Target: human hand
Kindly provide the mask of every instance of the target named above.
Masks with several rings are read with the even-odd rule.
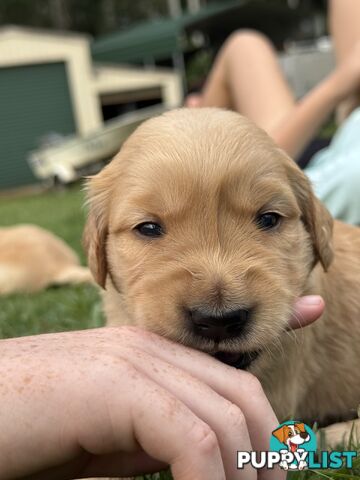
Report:
[[[188,95],[187,95],[184,102],[184,106],[188,108],[198,108],[202,107],[202,97],[201,93],[193,93]]]
[[[175,479],[256,479],[257,473],[250,469],[239,471],[235,470],[237,450],[267,450],[271,431],[279,424],[258,382],[251,374],[226,366],[207,355],[190,349],[134,327],[120,327],[19,338],[0,341],[2,353],[0,361],[2,408],[0,412],[0,447],[1,451],[0,478],[65,479],[93,476],[127,476],[160,470],[170,463]],[[258,478],[269,480],[283,478],[283,472],[276,470],[262,470]],[[310,318],[319,307],[298,307],[295,314]]]
[[[324,310],[325,306],[324,300],[318,295],[309,295],[301,297],[295,302],[292,316],[289,322],[289,329],[295,329],[302,328],[312,323],[320,317]]]

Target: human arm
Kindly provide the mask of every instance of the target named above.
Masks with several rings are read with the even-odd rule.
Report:
[[[286,116],[269,133],[278,145],[286,151],[291,157],[296,158],[301,152],[313,137],[315,133],[342,100],[346,99],[350,94],[360,88],[360,44],[358,42],[345,60],[327,77],[294,106]]]
[[[0,372],[1,376],[0,445],[0,479],[25,478],[35,480],[51,478],[55,480],[94,476],[127,476],[160,470],[170,463],[175,479],[236,479],[256,479],[256,472],[252,470],[235,471],[236,450],[266,450],[271,432],[278,422],[257,380],[249,373],[235,370],[206,355],[133,327],[120,327],[1,340]],[[304,324],[320,315],[324,304],[314,302],[306,306],[296,305],[294,317],[303,319]],[[263,470],[258,478],[269,480],[282,478],[282,472]]]

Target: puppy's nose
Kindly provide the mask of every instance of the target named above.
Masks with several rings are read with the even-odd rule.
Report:
[[[198,335],[218,342],[223,340],[240,336],[243,332],[249,318],[249,310],[243,309],[237,309],[239,310],[225,312],[217,316],[210,316],[200,309],[192,309],[188,311],[191,324],[194,333]]]

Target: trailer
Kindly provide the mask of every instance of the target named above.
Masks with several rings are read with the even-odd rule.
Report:
[[[50,144],[31,152],[28,158],[29,165],[35,176],[44,183],[53,184],[69,184],[88,174],[97,172],[117,153],[124,142],[135,129],[144,121],[162,113],[167,109],[163,105],[159,105],[131,112],[106,122],[103,127],[86,136],[75,136],[60,138],[54,138]]]

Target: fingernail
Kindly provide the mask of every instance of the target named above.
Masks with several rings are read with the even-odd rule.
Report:
[[[311,306],[320,305],[322,302],[322,297],[321,297],[317,295],[310,295],[306,296],[300,297],[297,303],[302,305],[305,306]]]

